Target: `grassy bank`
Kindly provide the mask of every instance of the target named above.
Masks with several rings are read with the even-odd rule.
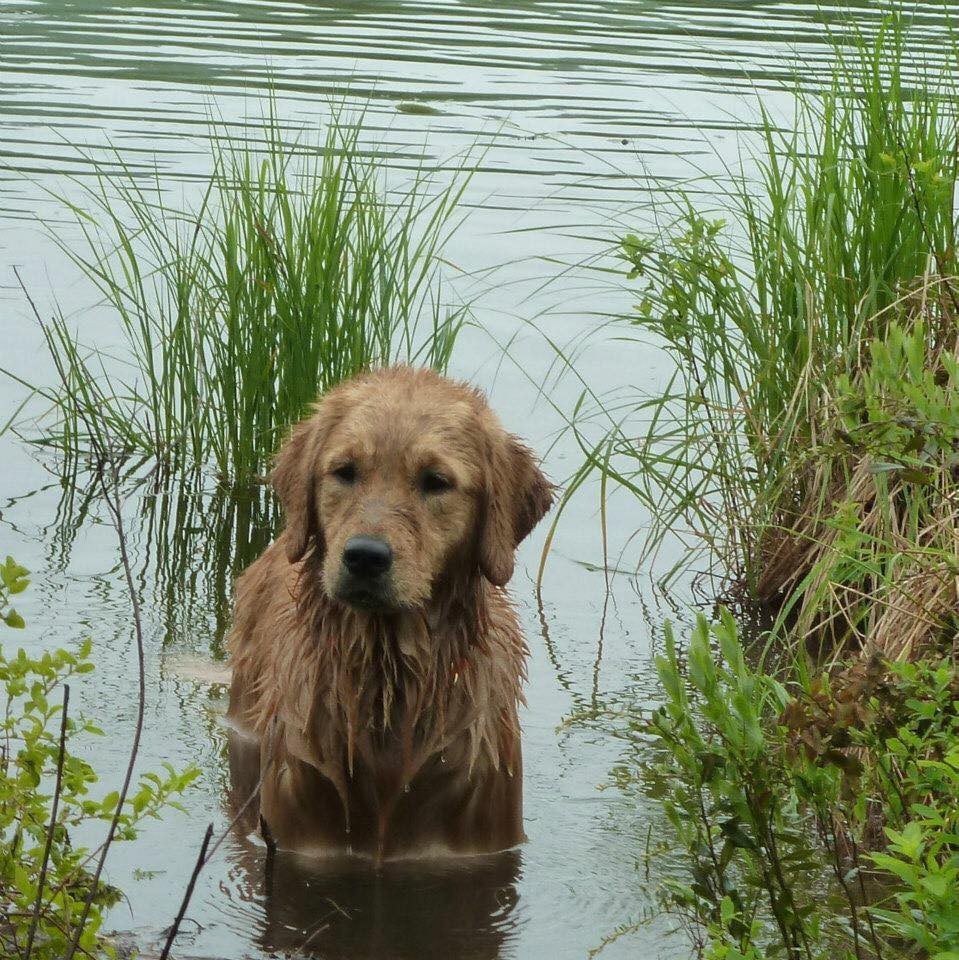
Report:
[[[722,210],[705,214],[691,195],[676,195],[663,229],[624,237],[620,251],[638,288],[631,335],[663,345],[676,365],[668,392],[606,415],[617,422],[592,464],[643,501],[654,518],[648,556],[669,536],[686,540],[682,568],[705,562],[716,594],[764,625],[745,656],[736,623],[727,615],[712,630],[701,620],[684,661],[671,646],[660,665],[666,706],[647,728],[661,760],[651,768],[618,771],[627,790],[653,788],[665,805],[687,873],[662,891],[702,956],[717,957],[803,956],[959,956],[959,752],[959,671],[956,664],[959,599],[959,291],[955,259],[959,84],[954,73],[928,67],[903,18],[895,16],[873,37],[840,47],[831,87],[822,95],[797,94],[795,122],[785,133],[763,115],[762,146]]]
[[[365,368],[399,360],[445,368],[466,310],[445,305],[440,265],[444,244],[456,225],[457,205],[468,178],[464,173],[442,187],[421,171],[397,193],[387,194],[374,160],[363,150],[361,126],[334,115],[322,143],[288,133],[276,118],[274,104],[255,142],[244,132],[214,126],[210,133],[212,172],[193,207],[172,205],[170,184],[148,179],[117,162],[112,170],[97,162],[94,182],[79,184],[84,199],[70,204],[85,241],[79,248],[61,241],[64,251],[99,290],[116,331],[109,334],[110,350],[91,340],[61,313],[43,325],[51,356],[64,387],[44,394],[54,407],[53,424],[44,420],[39,443],[77,454],[108,440],[114,454],[144,456],[174,468],[212,466],[225,482],[246,482],[263,474],[282,434],[325,389]]]
[[[689,197],[679,196],[664,232],[626,237],[621,250],[641,291],[632,322],[634,335],[664,345],[677,371],[668,393],[636,404],[634,415],[616,433],[608,471],[646,503],[656,519],[650,549],[679,528],[722,580],[778,607],[784,595],[817,603],[824,541],[836,541],[838,531],[858,526],[867,537],[863,550],[873,556],[833,575],[873,595],[905,542],[936,548],[923,534],[949,498],[956,424],[950,404],[959,302],[955,288],[956,89],[952,77],[923,78],[906,45],[906,27],[892,19],[874,41],[864,41],[852,52],[842,49],[831,89],[823,96],[798,95],[794,129],[783,133],[765,116],[758,185],[752,173],[737,176],[727,208],[703,216]],[[901,508],[873,517],[871,508],[883,500]],[[846,605],[852,627],[858,614]]]

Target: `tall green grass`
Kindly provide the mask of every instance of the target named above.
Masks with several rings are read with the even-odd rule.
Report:
[[[926,65],[902,17],[888,17],[876,35],[839,47],[831,86],[822,93],[797,92],[794,125],[783,132],[764,111],[761,146],[733,177],[733,190],[719,210],[702,212],[702,194],[673,194],[669,216],[660,207],[661,230],[626,236],[620,250],[639,289],[628,338],[661,344],[676,370],[665,393],[604,413],[613,424],[607,443],[591,448],[592,463],[639,498],[651,511],[650,557],[667,536],[679,535],[688,547],[681,569],[697,554],[728,585],[795,613],[797,591],[813,600],[804,621],[809,630],[835,619],[839,604],[845,626],[863,626],[876,612],[855,595],[872,595],[923,568],[942,576],[944,550],[954,551],[952,511],[955,423],[953,367],[959,336],[955,263],[957,162],[957,85],[954,73]],[[877,352],[902,353],[904,340],[912,354],[899,373],[871,378]],[[929,616],[941,624],[943,609],[938,601]],[[851,590],[837,601],[835,585],[841,581]]]
[[[85,240],[80,247],[61,241],[62,248],[98,288],[117,327],[92,343],[62,313],[44,325],[48,346],[64,387],[50,395],[58,417],[40,440],[76,453],[92,446],[91,430],[109,438],[114,453],[143,454],[175,468],[211,464],[224,480],[242,482],[263,474],[283,432],[326,389],[365,368],[398,360],[445,369],[466,312],[462,306],[446,307],[440,267],[444,245],[457,224],[457,206],[469,177],[463,171],[443,187],[421,170],[399,193],[387,194],[374,159],[363,151],[361,126],[334,115],[323,144],[288,139],[271,109],[259,143],[234,139],[220,126],[211,130],[212,172],[200,199],[191,207],[171,205],[169,188],[157,178],[147,182],[118,158],[119,170],[98,165],[92,183],[83,185],[83,201],[70,203]]]

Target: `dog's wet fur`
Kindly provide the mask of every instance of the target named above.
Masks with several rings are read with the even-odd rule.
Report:
[[[394,366],[344,383],[322,398],[313,415],[295,427],[278,455],[272,479],[287,516],[284,533],[239,579],[230,648],[233,670],[230,719],[245,734],[232,737],[233,773],[248,785],[260,782],[260,814],[272,839],[282,848],[326,854],[354,853],[382,859],[447,853],[484,853],[508,848],[523,840],[521,747],[518,718],[527,649],[505,586],[513,574],[515,548],[549,509],[554,492],[528,449],[502,428],[479,391],[426,370]]]

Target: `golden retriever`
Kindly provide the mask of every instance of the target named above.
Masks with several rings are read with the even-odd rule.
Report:
[[[355,853],[381,859],[443,852],[476,853],[506,849],[523,840],[520,730],[517,715],[525,673],[526,646],[505,586],[513,574],[515,549],[548,510],[554,492],[527,448],[502,428],[479,391],[430,371],[401,366],[365,374],[328,392],[310,417],[295,427],[279,453],[271,479],[286,514],[285,531],[237,581],[234,626],[229,642],[233,669],[229,716],[246,738],[233,749],[258,752],[260,813],[267,831],[281,848],[324,853]]]

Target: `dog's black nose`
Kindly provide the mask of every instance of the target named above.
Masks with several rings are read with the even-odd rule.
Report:
[[[357,536],[351,538],[346,544],[343,554],[343,562],[350,573],[358,577],[373,577],[387,571],[391,565],[393,556],[392,549],[388,543],[381,539],[365,536]]]

